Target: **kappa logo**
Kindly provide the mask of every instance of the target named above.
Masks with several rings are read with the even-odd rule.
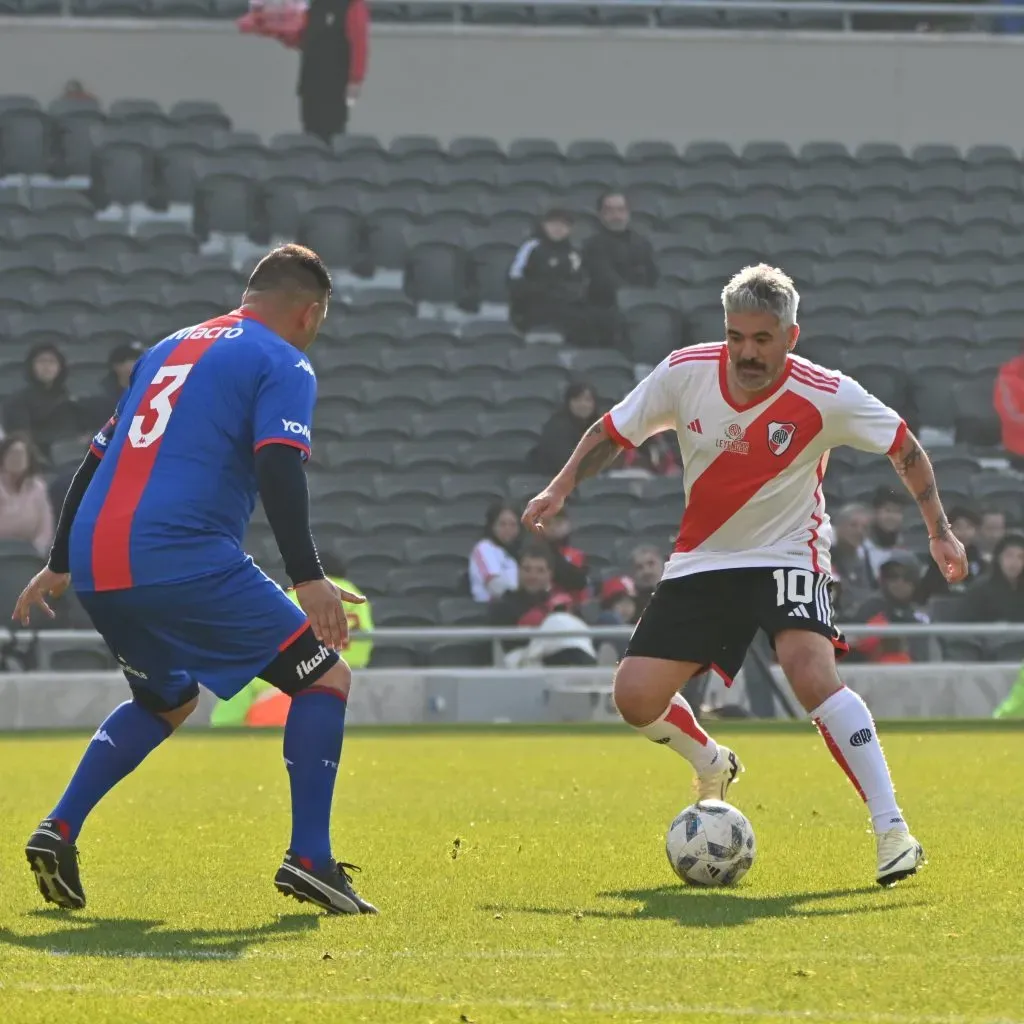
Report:
[[[873,734],[871,729],[864,728],[857,731],[851,735],[850,740],[851,745],[855,747],[859,747],[869,743],[872,739]]]
[[[103,742],[107,743],[116,749],[116,745],[106,731],[101,728],[96,732],[92,738],[93,742]]]
[[[796,430],[796,424],[789,422],[782,422],[772,421],[767,424],[769,450],[776,456],[781,456],[789,448]]]
[[[308,660],[300,661],[296,668],[297,675],[299,679],[305,678],[324,662],[329,655],[329,650],[321,643],[316,654]]]
[[[283,430],[289,433],[298,435],[302,437],[308,442],[311,440],[310,428],[306,425],[296,421],[291,421],[286,419],[282,419]]]
[[[322,762],[324,766],[330,769],[337,770],[339,766],[338,762],[327,759],[323,759]]]
[[[315,377],[315,373],[311,364],[307,359],[301,359],[295,364],[295,367],[303,370],[313,377]]]

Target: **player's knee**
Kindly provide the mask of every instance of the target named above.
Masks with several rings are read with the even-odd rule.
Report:
[[[192,698],[182,706],[178,708],[158,713],[158,716],[166,722],[173,731],[180,727],[195,710],[199,702],[199,697],[197,696]]]
[[[317,688],[334,690],[347,697],[351,684],[351,671],[345,660],[340,659],[326,672],[313,683]]]
[[[650,689],[632,667],[623,661],[617,670],[613,684],[613,699],[620,715],[627,724],[637,728],[644,726],[656,719],[665,710],[658,694],[652,694]]]
[[[835,658],[831,643],[826,639],[810,633],[783,643],[777,642],[777,652],[780,665],[795,694],[805,709],[810,710],[816,707],[842,686],[835,669]]]

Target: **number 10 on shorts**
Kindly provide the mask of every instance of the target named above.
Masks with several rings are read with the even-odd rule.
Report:
[[[814,598],[814,574],[808,570],[802,569],[778,569],[773,572],[773,577],[776,583],[776,591],[777,605],[781,607],[787,604],[810,604]]]

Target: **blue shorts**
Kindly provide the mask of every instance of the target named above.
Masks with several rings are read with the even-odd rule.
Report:
[[[181,583],[141,586],[122,590],[78,593],[79,600],[120,665],[137,698],[153,710],[170,710],[181,706],[197,695],[199,682],[221,698],[228,700],[271,665],[284,651],[301,650],[307,659],[318,649],[304,612],[248,558],[232,568]],[[336,662],[338,657],[329,651],[316,663]],[[278,678],[268,680],[279,686]]]

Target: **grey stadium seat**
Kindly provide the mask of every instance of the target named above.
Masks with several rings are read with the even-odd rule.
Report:
[[[413,246],[407,257],[405,273],[405,291],[415,301],[463,304],[466,300],[468,284],[465,253],[459,246],[441,241],[423,241]]]
[[[52,137],[50,119],[41,109],[22,108],[0,112],[0,176],[12,174],[48,174],[53,167]]]
[[[124,136],[115,136],[104,142],[93,151],[91,165],[91,194],[96,207],[101,209],[111,203],[126,205],[138,203],[148,204],[156,198],[155,154],[140,142]]]
[[[171,121],[192,126],[199,126],[227,131],[231,130],[231,121],[219,104],[211,101],[186,100],[175,103],[171,108],[168,116]]]
[[[205,240],[211,233],[248,234],[252,231],[259,232],[254,184],[250,176],[239,169],[235,170],[226,165],[222,166],[214,165],[211,172],[202,178],[196,190],[193,225],[196,235]]]
[[[360,263],[363,252],[361,241],[360,218],[355,212],[332,206],[315,206],[303,215],[298,234],[299,242],[314,249],[331,268],[356,268]]]

